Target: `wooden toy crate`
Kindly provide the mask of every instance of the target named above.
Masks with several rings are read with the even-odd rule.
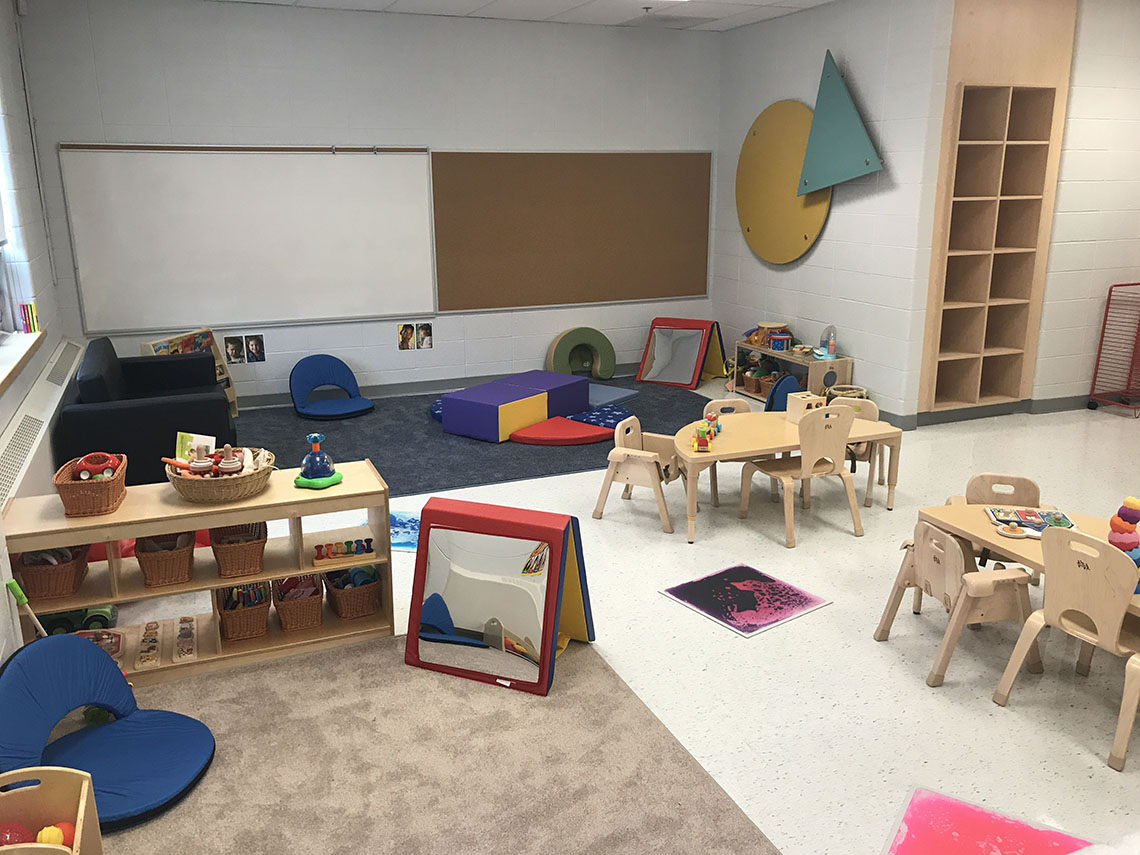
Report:
[[[69,517],[92,516],[108,514],[116,510],[122,503],[126,495],[125,475],[128,461],[126,454],[116,454],[121,463],[112,476],[79,481],[73,478],[74,468],[81,458],[74,458],[60,467],[52,477],[52,484],[56,489],[64,506],[65,515]]]
[[[18,577],[23,591],[29,599],[45,599],[71,596],[78,592],[87,575],[89,545],[70,547],[73,556],[72,560],[54,565],[23,565],[21,555],[13,557],[13,573]]]
[[[13,844],[0,847],[0,855],[47,855],[57,853],[75,855],[104,855],[91,779],[88,773],[73,769],[58,767],[30,767],[0,774],[0,822],[18,822],[36,833],[45,826],[60,822],[72,822],[75,826],[74,847],[45,844]],[[39,781],[36,785],[6,790],[2,788],[26,781]]]

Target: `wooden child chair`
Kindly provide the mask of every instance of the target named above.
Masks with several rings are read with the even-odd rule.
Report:
[[[865,507],[871,507],[873,487],[875,481],[877,464],[880,485],[885,483],[885,447],[875,442],[862,442],[847,445],[847,453],[851,463],[851,473],[855,474],[857,461],[869,463],[869,467],[867,484],[864,500]],[[830,402],[828,406],[846,406],[851,408],[859,419],[874,421],[879,421],[879,407],[871,400],[842,397],[837,397]]]
[[[752,412],[749,403],[741,399],[718,399],[710,402],[704,409],[703,413],[715,412],[718,416],[727,414]],[[709,467],[712,507],[719,507],[719,500],[717,474],[717,466],[715,462]]]
[[[1032,612],[1027,589],[1029,575],[1022,570],[1000,568],[987,572],[978,571],[968,542],[945,532],[928,523],[921,521],[915,526],[913,540],[903,544],[905,554],[886,606],[874,635],[875,641],[886,641],[906,589],[913,587],[938,600],[951,616],[931,670],[926,679],[928,687],[942,686],[946,670],[964,626],[1013,619],[1023,623]],[[1029,654],[1030,670],[1041,671],[1039,654],[1035,645]]]
[[[625,484],[622,499],[630,499],[634,485],[651,488],[656,498],[663,532],[672,533],[673,529],[661,485],[671,482],[683,473],[675,454],[674,440],[672,436],[643,432],[637,416],[631,416],[620,422],[615,429],[615,447],[608,455],[609,464],[593,515],[594,519],[601,519],[611,486],[616,481]]]
[[[1004,707],[1023,661],[1029,657],[1037,636],[1044,627],[1054,627],[1080,640],[1081,648],[1076,669],[1081,676],[1088,674],[1093,653],[1098,647],[1126,660],[1124,688],[1113,745],[1107,762],[1111,768],[1122,772],[1140,697],[1140,620],[1127,613],[1136,584],[1136,567],[1128,556],[1104,541],[1074,530],[1049,528],[1042,535],[1042,549],[1047,583],[1043,608],[1029,615],[993,697],[995,703]]]
[[[846,446],[855,415],[850,407],[824,407],[809,412],[803,416],[799,424],[800,456],[750,462],[745,464],[742,471],[740,517],[747,518],[752,477],[758,471],[770,477],[772,502],[779,502],[778,483],[784,486],[784,508],[787,548],[795,547],[794,522],[794,481],[802,481],[802,503],[804,508],[810,508],[810,482],[812,478],[836,475],[843,481],[849,504],[855,535],[862,536],[863,532],[851,474],[844,466]]]
[[[968,481],[964,496],[952,496],[947,499],[946,504],[980,504],[989,506],[1042,507],[1053,507],[1041,505],[1039,485],[1030,478],[1016,475],[989,473],[979,473]],[[974,551],[979,558],[980,565],[984,567],[990,556],[990,551],[975,544]],[[1031,576],[1031,584],[1038,585],[1040,580],[1040,574],[1035,570]]]

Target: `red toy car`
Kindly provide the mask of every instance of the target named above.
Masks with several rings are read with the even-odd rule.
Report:
[[[95,478],[110,477],[114,475],[122,461],[117,456],[101,452],[92,452],[83,457],[74,465],[73,480],[89,480]]]

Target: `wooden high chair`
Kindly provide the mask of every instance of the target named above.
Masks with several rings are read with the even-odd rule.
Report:
[[[864,500],[864,507],[872,507],[872,496],[876,473],[876,463],[878,470],[878,484],[885,484],[886,467],[885,462],[885,446],[874,442],[861,442],[847,445],[848,456],[851,461],[851,472],[855,475],[857,461],[869,463],[868,477]],[[874,421],[879,421],[879,407],[871,400],[842,397],[838,397],[829,402],[828,406],[846,406],[851,408],[859,419]]]
[[[782,484],[784,489],[784,507],[787,548],[794,548],[794,481],[802,481],[802,504],[805,509],[811,507],[810,482],[812,478],[836,475],[843,481],[849,504],[855,536],[862,536],[863,532],[851,474],[844,466],[847,441],[855,416],[854,410],[846,407],[824,407],[806,413],[799,422],[800,456],[750,462],[745,464],[742,471],[740,517],[747,518],[752,477],[758,471],[770,477],[772,502],[779,502],[778,485]]]
[[[920,521],[915,527],[913,540],[902,544],[905,554],[886,606],[873,637],[877,641],[886,641],[906,589],[912,587],[938,600],[951,615],[933,665],[926,680],[928,687],[942,686],[946,670],[964,626],[1013,619],[1023,623],[1032,612],[1027,589],[1029,575],[1022,570],[998,568],[991,571],[978,572],[970,545],[964,540],[942,531],[929,523]],[[1029,652],[1030,671],[1041,672],[1040,654],[1035,644]]]
[[[673,437],[642,431],[637,416],[631,416],[619,423],[615,430],[615,447],[608,455],[609,464],[593,515],[594,519],[601,519],[611,486],[615,480],[626,485],[621,495],[623,499],[630,499],[634,485],[651,488],[656,499],[663,532],[672,533],[673,529],[661,484],[670,482],[684,474],[676,457]]]
[[[1124,686],[1117,726],[1108,765],[1119,772],[1123,770],[1140,697],[1140,620],[1127,613],[1136,584],[1136,566],[1125,553],[1090,535],[1069,529],[1049,528],[1042,535],[1042,549],[1047,583],[1043,608],[1029,615],[993,697],[995,704],[1005,706],[1022,662],[1029,656],[1038,634],[1044,627],[1054,627],[1080,640],[1081,648],[1076,669],[1078,674],[1087,676],[1093,653],[1098,647],[1126,660]]]
[[[719,415],[751,412],[751,408],[747,401],[740,399],[719,399],[710,401],[701,414],[715,412]],[[717,474],[717,466],[715,461],[709,468],[712,507],[719,507],[719,500]]]

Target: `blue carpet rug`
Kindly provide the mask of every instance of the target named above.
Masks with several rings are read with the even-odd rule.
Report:
[[[369,458],[388,483],[392,496],[434,493],[456,488],[606,468],[610,442],[579,446],[534,446],[509,442],[494,444],[443,433],[441,425],[430,417],[428,407],[437,394],[375,398],[376,408],[367,414],[342,421],[313,421],[300,416],[290,406],[242,410],[236,421],[239,444],[265,447],[276,454],[278,467],[297,467],[308,450],[305,435],[314,431],[326,434],[322,447],[335,461]],[[623,405],[639,417],[644,431],[671,434],[702,415],[706,398],[686,389],[650,384],[638,384],[630,377],[609,383],[638,389],[639,394]]]

